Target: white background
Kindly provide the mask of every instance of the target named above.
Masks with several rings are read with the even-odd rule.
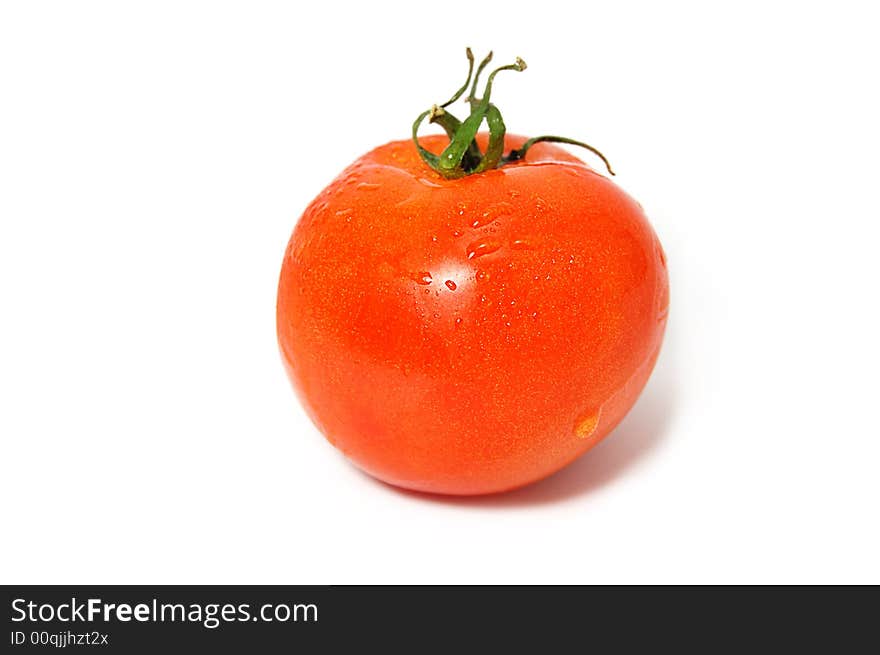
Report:
[[[0,579],[3,583],[880,582],[877,255],[880,244],[880,152],[877,23],[868,3],[559,3],[408,3],[126,2],[4,2],[0,14]],[[401,493],[365,477],[345,461],[306,420],[284,375],[274,337],[276,279],[289,233],[304,206],[350,161],[378,144],[407,136],[413,116],[456,89],[465,71],[464,46],[496,51],[496,62],[525,57],[529,71],[499,79],[494,96],[512,132],[563,134],[586,139],[612,158],[620,184],[643,203],[666,248],[671,274],[672,312],[659,366],[637,406],[610,439],[563,472],[530,488],[493,498],[448,500]]]

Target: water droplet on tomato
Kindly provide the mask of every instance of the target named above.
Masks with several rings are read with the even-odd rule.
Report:
[[[451,280],[446,280],[444,285],[452,291],[456,290],[457,286],[455,282]]]
[[[580,439],[587,439],[595,433],[598,427],[601,416],[601,407],[597,410],[590,410],[582,414],[576,421],[574,431],[576,437]]]
[[[418,272],[410,275],[412,280],[421,285],[430,285],[432,282],[432,275],[428,272]]]
[[[511,243],[511,248],[518,250],[526,250],[533,249],[534,247],[531,242],[527,239],[514,239]]]
[[[363,182],[357,185],[356,189],[364,191],[373,190],[380,188],[381,184],[373,183]]]
[[[471,227],[476,228],[483,227],[493,222],[502,217],[510,214],[513,208],[509,203],[503,202],[492,205],[485,210],[484,210],[480,216],[472,222]]]
[[[492,240],[480,240],[470,244],[467,249],[467,258],[471,259],[489,254],[498,250],[502,246],[499,242]]]

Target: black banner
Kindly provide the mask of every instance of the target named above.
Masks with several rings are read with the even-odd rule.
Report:
[[[443,647],[470,653],[478,646],[497,652],[502,643],[544,652],[591,650],[604,644],[626,651],[646,645],[695,646],[709,653],[723,646],[763,650],[772,646],[790,650],[794,644],[823,645],[836,652],[877,643],[876,619],[880,596],[875,588],[631,587],[468,587],[123,586],[15,586],[0,588],[6,618],[3,650],[9,653],[67,649],[85,653],[268,652],[335,652],[356,646],[414,653]]]

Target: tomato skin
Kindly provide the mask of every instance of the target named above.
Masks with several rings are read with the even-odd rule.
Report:
[[[524,161],[457,180],[445,180],[421,162],[411,140],[378,147],[351,165],[310,204],[294,230],[284,258],[278,290],[277,329],[284,364],[306,411],[325,436],[359,467],[385,482],[414,490],[448,494],[484,494],[518,487],[553,473],[600,441],[629,411],[649,377],[661,345],[668,307],[668,281],[664,253],[640,206],[613,183],[558,146],[535,144]],[[438,153],[448,140],[438,135],[421,140],[428,149]],[[522,146],[525,138],[507,135],[506,150]]]

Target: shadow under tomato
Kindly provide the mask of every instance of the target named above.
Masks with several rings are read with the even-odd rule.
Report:
[[[371,478],[377,484],[402,495],[425,501],[451,505],[485,508],[523,507],[567,501],[591,493],[622,477],[651,455],[668,435],[674,415],[676,400],[675,352],[668,342],[648,383],[634,408],[603,441],[567,467],[540,481],[512,491],[482,496],[455,496],[425,493],[398,488]]]

